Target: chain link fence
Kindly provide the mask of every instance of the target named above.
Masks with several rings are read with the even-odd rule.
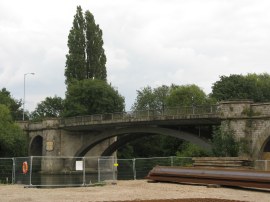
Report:
[[[60,187],[75,186],[88,186],[96,183],[100,183],[105,181],[129,180],[143,179],[153,167],[157,165],[164,166],[192,166],[192,158],[172,157],[139,158],[129,159],[117,159],[112,156],[108,157],[59,157],[37,156],[31,156],[29,157],[5,158],[0,158],[0,183],[21,184],[31,187],[45,187],[47,186],[52,187],[56,186]]]

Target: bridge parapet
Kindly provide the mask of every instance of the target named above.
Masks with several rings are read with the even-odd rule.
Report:
[[[270,116],[270,103],[253,103],[253,101],[247,100],[236,100],[234,101],[226,101],[220,102],[219,109],[221,118],[229,119],[232,118],[252,118]]]
[[[36,122],[25,125],[24,126],[24,130],[29,131],[45,130],[48,129],[55,129],[59,128],[59,124],[60,122],[59,118],[49,118],[51,119],[46,119],[40,122]],[[22,123],[18,122],[21,126],[23,122]]]
[[[256,104],[252,104],[251,107],[252,111],[251,111],[253,116],[270,116],[270,103],[254,103]]]
[[[229,118],[234,118],[247,117],[250,110],[251,105],[253,102],[249,100],[237,100],[233,101],[224,101],[220,102],[219,106],[220,114],[221,117],[226,119]]]
[[[119,123],[132,122],[136,122],[156,120],[166,120],[189,119],[197,119],[212,118],[216,118],[219,114],[217,105],[210,105],[206,106],[194,106],[186,107],[170,108],[166,108],[162,110],[149,110],[135,111],[115,113],[99,114],[83,116],[64,118],[60,120],[60,127],[68,126],[87,125],[92,124],[90,125],[100,124]]]

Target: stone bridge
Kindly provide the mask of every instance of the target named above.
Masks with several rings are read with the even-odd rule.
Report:
[[[165,109],[162,111],[155,111],[153,110],[96,115],[82,116],[60,119],[61,118],[43,120],[42,122],[33,123],[29,122],[20,122],[21,127],[28,133],[29,139],[29,156],[70,156],[74,157],[112,155],[118,148],[135,139],[143,137],[147,135],[154,135],[158,134],[170,136],[189,141],[206,149],[211,149],[210,141],[213,126],[224,124],[234,130],[237,139],[245,140],[246,147],[248,148],[248,153],[242,154],[257,159],[270,159],[270,103],[255,103],[241,100],[239,101],[230,101],[222,102],[214,106],[199,106]]]

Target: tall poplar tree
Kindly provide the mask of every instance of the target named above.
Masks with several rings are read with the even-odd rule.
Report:
[[[88,78],[95,78],[106,81],[107,75],[106,68],[105,63],[106,65],[106,58],[105,53],[103,47],[102,30],[98,27],[100,26],[95,24],[94,16],[88,11],[85,12],[86,30],[86,69],[88,73],[88,75],[87,73]]]
[[[93,78],[106,81],[107,76],[106,67],[106,59],[105,52],[103,48],[102,30],[95,23],[94,16],[87,10],[83,16],[82,8],[78,5],[76,13],[74,17],[73,24],[68,37],[68,44],[69,52],[67,55],[65,74],[66,78],[66,84],[69,85],[72,81],[77,80],[82,80],[90,78]]]
[[[82,10],[80,6],[77,7],[76,15],[74,16],[73,25],[70,31],[68,38],[68,44],[69,52],[66,56],[67,60],[66,61],[66,67],[65,72],[66,80],[66,84],[70,84],[73,80],[80,80],[85,79],[86,72],[85,69],[85,57],[86,59],[85,52],[86,45],[85,34],[85,21]]]

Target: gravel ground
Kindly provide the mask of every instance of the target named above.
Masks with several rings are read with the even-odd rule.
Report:
[[[135,201],[148,200],[147,202],[153,201],[154,198],[157,202],[166,201],[162,199],[179,199],[171,202],[182,201],[191,202],[195,201],[210,202],[215,201],[220,202],[216,199],[222,199],[238,201],[269,202],[270,202],[270,189],[269,191],[245,189],[227,188],[222,187],[220,188],[207,188],[206,186],[198,185],[190,185],[167,183],[149,183],[145,180],[136,180],[134,181],[118,181],[116,185],[108,183],[106,186],[86,187],[53,188],[25,188],[21,185],[0,185],[0,201],[7,202],[29,202],[49,202],[47,201],[68,202],[74,201],[79,202],[86,201],[90,202],[113,201]]]

